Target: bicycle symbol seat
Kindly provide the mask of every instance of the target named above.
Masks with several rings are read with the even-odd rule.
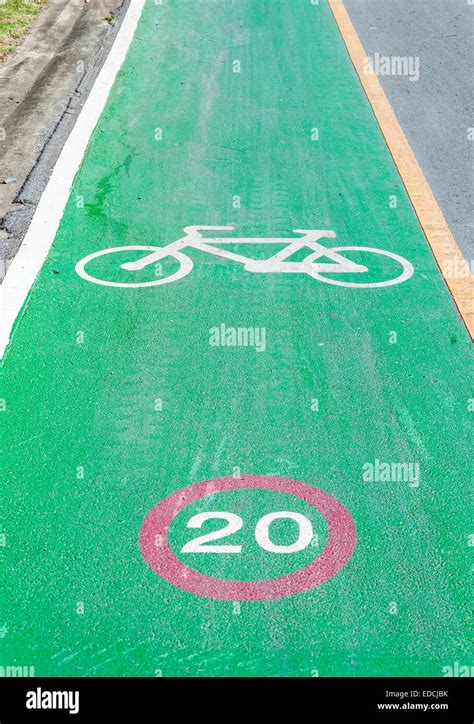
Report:
[[[229,232],[234,230],[234,226],[215,226],[198,225],[184,227],[185,236],[163,247],[136,245],[107,248],[90,254],[77,263],[75,269],[79,276],[92,283],[106,286],[131,288],[157,286],[175,282],[189,274],[193,268],[193,261],[183,250],[189,248],[242,264],[246,271],[254,273],[301,273],[319,281],[337,286],[371,288],[390,286],[406,281],[413,275],[414,269],[411,263],[397,254],[380,249],[362,246],[347,246],[327,247],[319,243],[320,238],[333,239],[337,236],[333,230],[319,230],[293,229],[297,237],[280,238],[236,237],[223,236],[205,237],[202,232]],[[98,257],[141,251],[148,252],[137,260],[120,263],[120,268],[133,274],[168,257],[172,258],[179,263],[178,270],[150,281],[117,281],[92,275],[86,269]],[[378,281],[364,281],[363,276],[369,271],[369,267],[355,262],[345,256],[345,252],[363,252],[370,255],[374,254],[394,260],[401,269],[396,276]],[[265,259],[254,259],[224,247],[231,245],[283,245],[282,249]],[[328,276],[328,274],[361,274],[361,282]],[[308,255],[301,261],[291,261],[291,257],[303,249],[308,249]]]

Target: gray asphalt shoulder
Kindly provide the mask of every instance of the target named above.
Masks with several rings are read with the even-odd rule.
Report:
[[[473,214],[474,167],[473,162],[474,133],[473,124],[473,52],[474,6],[464,0],[345,0],[345,4],[366,52],[379,76],[384,89],[455,238],[467,260],[474,259]]]

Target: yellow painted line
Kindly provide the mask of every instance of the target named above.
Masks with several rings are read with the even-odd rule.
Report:
[[[425,235],[471,337],[474,337],[474,278],[470,273],[468,262],[464,258],[451,232],[440,208],[378,79],[375,74],[364,72],[366,54],[356,31],[344,6],[343,0],[327,0],[331,9],[359,78],[387,143]]]

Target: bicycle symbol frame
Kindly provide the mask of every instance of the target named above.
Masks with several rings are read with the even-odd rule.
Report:
[[[75,269],[80,277],[92,283],[112,287],[132,288],[158,286],[175,282],[189,274],[193,268],[193,260],[182,251],[187,248],[193,248],[212,255],[242,264],[245,270],[254,273],[303,273],[314,279],[329,284],[346,287],[373,288],[391,286],[408,280],[414,273],[413,265],[409,261],[394,253],[380,249],[362,246],[341,246],[329,248],[319,243],[321,238],[334,239],[337,234],[331,230],[310,230],[296,229],[292,232],[302,236],[283,238],[219,237],[205,238],[201,231],[233,231],[235,227],[231,226],[184,226],[185,236],[163,247],[136,245],[116,247],[101,250],[88,255],[77,263]],[[106,255],[126,252],[127,251],[143,251],[148,253],[138,260],[120,264],[121,268],[131,272],[139,271],[167,257],[173,257],[179,264],[178,270],[164,278],[158,278],[152,281],[120,282],[95,277],[86,270],[86,266],[93,260]],[[354,251],[380,255],[393,259],[403,268],[397,277],[376,282],[347,282],[325,276],[325,274],[344,274],[365,273],[369,271],[368,267],[354,262],[344,256],[344,252]],[[284,244],[284,248],[266,259],[255,259],[221,247],[230,244],[267,245]],[[302,261],[289,261],[290,257],[305,248],[309,250],[308,256]],[[331,261],[317,262],[322,257]]]

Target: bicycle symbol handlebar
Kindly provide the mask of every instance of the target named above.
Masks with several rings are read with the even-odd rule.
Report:
[[[202,235],[202,231],[222,232],[235,230],[233,226],[192,225],[184,227],[185,236],[163,247],[135,245],[104,249],[90,254],[76,264],[76,273],[89,282],[105,286],[132,288],[163,285],[177,281],[190,273],[193,268],[193,260],[182,250],[190,248],[242,264],[245,270],[254,273],[302,273],[321,282],[337,286],[371,288],[391,286],[405,281],[413,275],[414,271],[412,264],[401,256],[385,250],[362,246],[344,246],[328,248],[318,242],[323,238],[335,239],[336,233],[332,230],[319,230],[297,229],[292,231],[300,237],[270,237],[266,238],[252,237],[219,237],[207,238]],[[86,270],[87,266],[101,257],[138,251],[147,253],[138,259],[120,264],[118,268],[128,272],[138,272],[166,258],[173,258],[179,265],[178,270],[165,276],[160,272],[159,277],[151,281],[118,281],[93,275]],[[347,256],[347,252],[357,252],[392,260],[402,267],[401,273],[394,277],[377,281],[355,281],[327,275],[365,274],[370,270],[369,266],[355,262]],[[283,248],[266,259],[256,259],[226,248],[230,245],[278,245]],[[301,261],[295,261],[290,258],[305,248],[309,254]]]

